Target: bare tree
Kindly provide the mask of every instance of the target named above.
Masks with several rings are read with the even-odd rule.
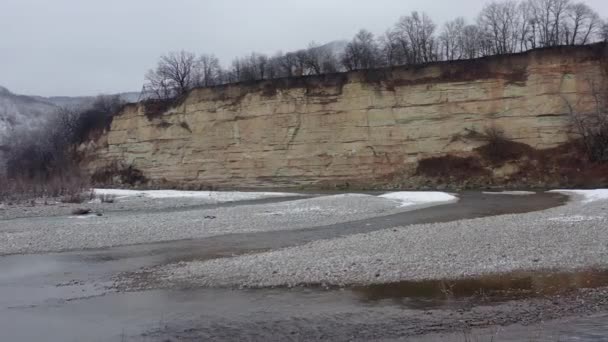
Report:
[[[531,48],[536,48],[536,22],[531,9],[531,4],[527,1],[523,1],[517,6],[518,16],[518,22],[519,26],[517,29],[518,36],[517,38],[519,45],[519,51],[525,51]]]
[[[565,43],[570,45],[585,44],[589,43],[591,41],[601,28],[601,21],[599,15],[587,5],[581,2],[580,3],[572,4],[567,7],[567,15],[568,21],[565,22],[562,32],[565,36]]]
[[[402,41],[402,46],[409,46],[409,52],[408,61],[413,64],[429,62],[433,61],[437,59],[436,42],[434,35],[436,27],[432,20],[424,13],[420,14],[414,11],[410,16],[405,16],[400,19],[396,25],[395,31],[399,40]]]
[[[468,25],[463,28],[462,45],[462,50],[463,58],[467,59],[471,59],[479,57],[484,55],[483,43],[484,39],[484,34],[477,25]]]
[[[306,55],[304,58],[307,71],[307,74],[314,74],[318,75],[326,73],[336,72],[338,69],[338,63],[336,58],[331,50],[328,46],[322,46],[314,42],[311,42],[308,47],[306,51]]]
[[[266,78],[267,76],[267,71],[269,59],[265,54],[260,54],[254,53],[251,57],[251,62],[255,65],[256,79],[262,80]]]
[[[161,56],[156,69],[150,70],[146,76],[147,83],[147,89],[155,94],[158,98],[165,99],[174,96],[180,96],[188,92],[196,83],[196,76],[198,72],[199,62],[194,53],[183,51],[169,53],[169,54]]]
[[[496,0],[487,4],[480,12],[476,25],[468,25],[463,18],[457,18],[444,24],[437,35],[435,23],[425,13],[413,12],[409,15],[401,17],[397,23],[377,40],[371,32],[362,30],[349,42],[340,56],[336,56],[330,47],[312,42],[307,48],[287,53],[278,53],[271,57],[256,53],[233,60],[230,68],[224,70],[216,56],[203,54],[198,58],[192,53],[183,51],[170,53],[161,57],[157,67],[146,74],[145,96],[166,99],[181,95],[196,86],[211,86],[216,84],[308,75],[317,75],[347,70],[354,70],[390,66],[425,63],[440,60],[470,59],[485,56],[511,53],[545,46],[586,44],[599,40],[608,41],[608,23],[603,22],[595,11],[583,3],[572,3],[568,0]]]
[[[595,102],[594,111],[586,112],[579,112],[564,96],[563,98],[565,103],[568,108],[575,131],[580,137],[587,154],[590,160],[596,162],[604,162],[608,161],[608,108],[607,103],[608,97],[605,90],[603,92],[598,90],[594,83],[590,82],[590,86],[592,91]]]
[[[283,70],[281,62],[281,61],[284,57],[285,56],[281,53],[283,52],[279,52],[273,56],[269,58],[268,62],[267,71],[267,77],[270,79],[278,78],[287,76],[283,73]]]
[[[196,75],[197,81],[197,85],[206,87],[218,84],[220,82],[221,68],[219,59],[216,56],[203,54],[199,58],[199,66],[197,69],[198,75]]]
[[[308,65],[308,58],[309,60],[308,52],[304,49],[302,49],[295,52],[294,53],[295,60],[296,64],[295,72],[296,76],[308,75],[309,74]]]
[[[263,54],[253,53],[247,57],[234,59],[232,63],[232,69],[230,73],[237,82],[245,82],[266,79],[268,75],[268,70],[270,59],[269,57]]]
[[[441,48],[441,54],[445,60],[455,60],[463,58],[464,52],[464,30],[466,26],[464,18],[458,18],[445,24],[439,37],[439,40]]]
[[[478,24],[487,36],[491,38],[493,46],[493,54],[505,54],[515,52],[518,46],[519,31],[518,33],[519,23],[517,4],[515,1],[504,1],[500,2],[493,2],[486,4],[479,15]]]
[[[379,38],[380,49],[382,58],[382,63],[391,66],[404,65],[408,63],[408,59],[407,58],[409,50],[407,46],[403,46],[402,43],[408,44],[406,43],[408,42],[400,40],[397,33],[393,30],[388,30],[384,35]]]
[[[348,70],[368,69],[378,67],[380,64],[380,49],[372,33],[362,29],[346,47],[341,59],[342,65]]]
[[[563,22],[566,16],[566,12],[569,4],[569,0],[528,0],[529,8],[530,12],[532,13],[533,21],[537,37],[536,40],[538,46],[553,46],[561,44],[563,41],[564,37],[561,31],[564,26]]]

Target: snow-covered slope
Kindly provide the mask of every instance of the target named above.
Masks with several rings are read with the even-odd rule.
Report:
[[[7,89],[0,86],[0,146],[2,146],[5,138],[11,130],[25,130],[34,129],[45,124],[50,116],[57,110],[57,105],[28,96],[14,94]]]
[[[0,147],[2,147],[7,136],[10,131],[15,130],[23,132],[40,127],[45,124],[50,117],[56,112],[59,107],[80,108],[86,107],[92,104],[95,100],[95,96],[81,96],[77,97],[61,96],[47,97],[19,95],[13,93],[4,87],[0,86]],[[139,98],[139,93],[133,92],[118,94],[124,102],[136,102]]]
[[[48,97],[34,96],[30,96],[36,99],[41,101],[48,102],[60,107],[81,107],[91,105],[94,101],[96,97],[94,96],[54,96]],[[128,92],[124,93],[114,94],[119,95],[122,101],[129,103],[138,102],[140,97],[140,92]]]

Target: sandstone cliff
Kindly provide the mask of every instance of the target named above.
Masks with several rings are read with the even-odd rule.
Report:
[[[129,105],[115,117],[110,130],[88,145],[86,167],[92,172],[117,160],[137,168],[152,182],[199,186],[204,185],[223,187],[277,187],[338,185],[343,184],[373,186],[395,182],[409,186],[420,185],[419,161],[448,154],[463,157],[477,153],[477,148],[487,143],[479,133],[490,127],[499,127],[511,141],[527,145],[536,150],[554,148],[568,141],[570,129],[567,101],[581,111],[593,110],[595,103],[592,92],[606,89],[607,55],[606,45],[552,48],[511,55],[472,60],[290,79],[282,79],[193,90],[183,101],[159,115],[154,115],[143,104]],[[519,172],[518,167],[505,164],[498,167],[486,166],[490,183]]]

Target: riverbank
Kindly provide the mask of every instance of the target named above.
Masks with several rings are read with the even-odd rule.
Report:
[[[0,220],[0,255],[53,252],[192,239],[201,239],[213,236],[301,229],[359,220],[372,217],[388,215],[458,201],[457,197],[446,193],[424,192],[390,193],[390,198],[372,195],[351,193],[322,196],[299,196],[295,194],[216,193],[213,198],[207,198],[205,193],[201,191],[202,196],[193,196],[188,192],[180,192],[181,197],[169,197],[165,194],[155,198],[136,196],[117,197],[115,203],[90,203],[86,205],[105,207],[107,212],[84,215],[67,214],[62,215],[29,217]],[[60,212],[66,209],[59,206],[52,210]]]
[[[465,192],[456,194],[458,201],[432,204],[412,203],[419,195],[352,194],[270,198],[221,203],[212,203],[173,208],[171,198],[162,207],[156,199],[134,198],[134,202],[150,200],[159,205],[158,209],[109,210],[101,217],[76,218],[69,215],[0,220],[3,245],[35,251],[50,248],[52,253],[0,255],[0,323],[10,340],[29,341],[43,332],[49,341],[81,340],[134,341],[264,340],[359,341],[378,340],[395,341],[426,337],[462,342],[465,332],[516,324],[532,325],[562,317],[579,318],[608,312],[608,273],[601,269],[513,272],[424,281],[399,276],[398,281],[382,282],[382,275],[367,283],[322,284],[318,282],[263,286],[248,282],[265,273],[254,265],[244,279],[240,269],[228,268],[223,271],[232,273],[234,283],[218,284],[205,283],[217,275],[199,273],[199,265],[247,260],[272,255],[278,258],[307,258],[311,260],[276,260],[283,267],[305,267],[297,272],[271,273],[269,279],[294,279],[292,273],[319,276],[318,271],[305,269],[309,263],[325,267],[333,261],[331,252],[359,262],[348,270],[363,277],[377,265],[390,265],[388,271],[405,275],[398,267],[413,264],[427,267],[424,258],[440,252],[423,250],[438,246],[467,248],[466,252],[451,257],[456,268],[472,257],[489,255],[505,236],[510,238],[518,222],[520,231],[530,231],[511,241],[517,253],[509,254],[507,260],[541,263],[546,249],[558,249],[564,230],[569,227],[573,248],[578,244],[585,261],[598,249],[604,224],[603,197],[578,197],[569,203],[561,193],[496,193]],[[478,244],[492,234],[496,241],[490,247]],[[96,244],[116,243],[116,247],[90,248]],[[318,245],[335,244],[336,250],[318,249]],[[447,266],[437,263],[429,269],[445,270]],[[62,244],[79,247],[62,252]],[[166,241],[171,236],[191,238]],[[130,244],[135,238],[147,242]],[[475,267],[485,261],[473,259]],[[194,267],[189,275],[184,267]]]
[[[549,269],[572,270],[590,267],[608,267],[608,232],[608,197],[592,192],[571,193],[573,200],[566,205],[542,211],[518,215],[507,215],[450,222],[400,227],[328,240],[322,240],[299,246],[268,252],[200,262],[195,261],[164,266],[152,271],[163,286],[185,282],[197,286],[224,287],[286,287],[314,285],[340,286],[398,282],[404,280],[449,279],[525,270],[540,270]]]

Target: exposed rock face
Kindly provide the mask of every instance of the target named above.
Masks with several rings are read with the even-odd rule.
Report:
[[[413,175],[420,159],[449,154],[465,156],[485,143],[478,133],[489,127],[500,127],[509,139],[539,149],[554,147],[567,141],[570,129],[568,102],[580,111],[594,110],[594,90],[606,90],[607,54],[604,44],[580,47],[566,47],[533,51],[523,54],[427,65],[293,79],[285,79],[247,84],[198,89],[191,92],[183,102],[159,116],[151,117],[142,105],[130,105],[114,118],[110,131],[88,147],[91,152],[87,167],[92,171],[113,161],[121,161],[140,169],[151,181],[233,187],[289,186],[334,184],[371,185],[387,182],[398,174],[401,178]],[[493,173],[499,175],[510,171],[506,168]]]

